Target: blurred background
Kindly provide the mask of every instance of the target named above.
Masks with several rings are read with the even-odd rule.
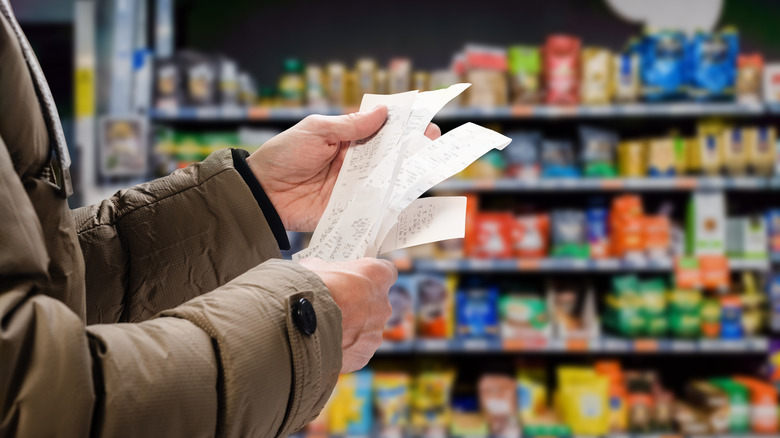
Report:
[[[542,437],[595,436],[780,436],[777,387],[780,380],[780,279],[775,270],[780,261],[780,157],[775,113],[780,112],[780,3],[770,0],[577,0],[452,2],[399,0],[395,2],[271,0],[11,0],[12,5],[50,83],[64,125],[73,162],[74,207],[98,202],[125,187],[169,174],[227,146],[252,150],[310,113],[341,114],[357,109],[363,94],[437,89],[468,81],[472,88],[442,110],[435,120],[445,132],[468,120],[492,128],[514,139],[504,151],[493,151],[430,193],[468,196],[466,238],[388,253],[402,272],[390,295],[394,310],[381,350],[365,370],[342,377],[324,413],[301,433],[305,436]],[[309,235],[291,233],[292,253],[306,246]]]

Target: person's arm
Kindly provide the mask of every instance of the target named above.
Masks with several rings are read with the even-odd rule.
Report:
[[[234,165],[234,152],[226,149],[212,154],[204,161],[175,172],[171,175],[121,191],[99,204],[74,210],[74,215],[86,268],[87,323],[138,322],[218,287],[266,260],[280,257],[278,235],[286,237],[283,230],[274,229],[266,218],[266,211],[273,222],[275,211],[261,209],[256,196]]]

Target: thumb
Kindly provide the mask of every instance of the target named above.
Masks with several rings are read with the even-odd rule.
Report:
[[[359,112],[338,116],[333,116],[321,117],[318,121],[322,124],[318,130],[322,134],[328,137],[328,141],[347,141],[363,139],[375,133],[384,123],[387,118],[388,110],[385,105],[380,105],[369,111]]]

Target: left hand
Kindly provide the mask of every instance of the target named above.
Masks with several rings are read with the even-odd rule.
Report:
[[[334,116],[312,115],[268,141],[248,158],[247,162],[279,215],[287,231],[313,231],[326,207],[347,151],[350,141],[368,137],[377,131],[387,119],[387,109],[384,105],[370,111]],[[437,125],[429,124],[424,135],[432,139],[438,138],[441,134]]]

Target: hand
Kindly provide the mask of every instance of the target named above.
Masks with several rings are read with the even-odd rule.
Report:
[[[272,203],[288,231],[313,231],[326,207],[345,156],[350,141],[363,139],[375,133],[385,122],[387,115],[387,106],[380,106],[370,111],[337,116],[312,115],[268,141],[248,158],[247,162]],[[424,134],[433,140],[441,135],[439,128],[431,123]]]
[[[392,313],[392,309],[388,297],[388,291],[397,279],[397,271],[394,265],[387,260],[367,258],[346,262],[327,262],[320,259],[309,258],[298,262],[319,276],[328,288],[334,300],[341,310],[342,316],[342,374],[358,370],[365,366],[382,343],[383,330]]]

